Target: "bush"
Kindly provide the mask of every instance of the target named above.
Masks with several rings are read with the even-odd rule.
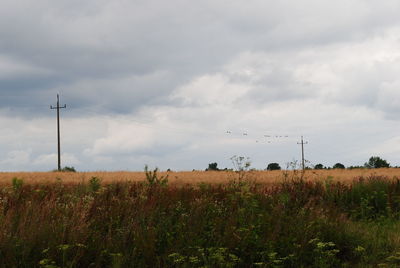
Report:
[[[93,176],[89,181],[89,187],[92,192],[97,192],[101,187],[101,179],[97,177]]]
[[[326,168],[322,165],[324,164],[318,164],[316,165],[315,165],[314,169],[321,170],[319,169],[323,169]]]
[[[207,169],[205,170],[208,171],[219,171],[219,168],[216,166],[219,165],[215,162],[213,163],[211,163],[209,164]]]
[[[281,170],[281,168],[279,164],[277,163],[269,163],[267,167],[267,170]]]
[[[340,163],[335,163],[337,164],[333,165],[333,169],[345,169],[345,166],[344,165]]]
[[[66,166],[60,170],[61,172],[76,172],[76,169],[73,167]],[[58,172],[59,170],[55,169],[55,170],[52,171],[54,172]]]
[[[16,177],[15,176],[12,180],[12,186],[15,191],[18,191],[23,185],[23,180]]]
[[[66,166],[67,167],[64,167],[63,171],[70,172],[76,172],[76,171],[74,167],[70,167]]]
[[[151,186],[156,186],[154,185],[163,186],[167,186],[168,182],[168,175],[159,177],[157,173],[158,172],[158,168],[156,167],[153,171],[149,171],[147,165],[145,165],[145,169],[144,169],[147,182],[148,185]]]

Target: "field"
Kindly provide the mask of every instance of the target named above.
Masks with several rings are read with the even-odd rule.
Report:
[[[145,181],[146,177],[144,172],[133,172],[120,171],[116,172],[24,172],[0,172],[0,185],[9,185],[14,177],[24,180],[24,184],[51,183],[57,182],[61,179],[63,183],[70,184],[76,184],[88,182],[93,176],[101,179],[102,183],[125,182],[136,182]],[[327,179],[329,177],[344,183],[349,183],[358,177],[379,176],[383,176],[391,178],[396,177],[400,177],[400,169],[396,168],[384,168],[380,169],[354,169],[350,170],[344,169],[316,170],[306,170],[304,176],[305,179],[313,181],[319,181]],[[237,173],[230,171],[186,171],[184,172],[158,172],[159,176],[168,176],[169,183],[176,185],[196,184],[201,182],[215,184],[226,183],[237,177]],[[272,184],[281,182],[285,178],[291,178],[302,175],[300,171],[249,171],[244,175],[246,178],[262,184]]]
[[[296,171],[252,172],[169,172],[168,181],[164,179],[167,173],[156,174],[152,171],[145,172],[45,173],[2,173],[0,177],[0,267],[212,267],[313,267],[317,268],[344,267],[400,267],[400,181],[397,177],[398,169],[387,169],[363,170],[307,170],[305,174]]]

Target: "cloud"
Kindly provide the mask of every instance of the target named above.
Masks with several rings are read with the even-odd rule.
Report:
[[[8,169],[13,169],[17,167],[22,167],[28,165],[30,161],[31,154],[30,150],[13,150],[9,152],[8,151],[7,157],[2,160],[0,160],[0,164],[4,169],[4,167]]]
[[[381,85],[379,95],[377,96],[376,103],[377,108],[384,111],[387,118],[398,121],[397,120],[400,113],[400,90],[399,92],[400,84],[400,80],[389,83],[384,83]]]
[[[181,101],[182,105],[187,106],[200,106],[223,105],[231,105],[246,93],[249,89],[247,85],[243,84],[230,83],[228,76],[221,74],[217,74],[213,75],[206,75],[196,78],[189,84],[175,90],[171,97],[174,100]]]
[[[54,153],[50,154],[46,154],[40,155],[33,161],[33,165],[40,166],[45,166],[50,168],[54,166],[54,163],[57,163],[58,155]],[[65,153],[61,155],[61,159],[62,159],[64,163],[68,163],[69,166],[72,166],[81,164],[79,160],[72,154],[66,153]]]
[[[0,78],[4,80],[4,79],[11,80],[16,78],[17,77],[22,78],[20,77],[27,76],[36,76],[43,77],[47,76],[51,74],[51,71],[49,70],[42,69],[23,62],[19,60],[10,58],[5,55],[1,56],[0,54]]]
[[[98,155],[121,154],[126,154],[133,153],[138,150],[142,150],[150,147],[153,143],[154,139],[154,135],[152,130],[141,126],[136,124],[132,124],[126,120],[114,120],[108,122],[108,128],[106,136],[95,140],[94,144],[92,149],[85,151],[89,155]]]
[[[62,111],[62,148],[66,163],[71,162],[83,169],[141,169],[146,162],[169,168],[203,168],[211,158],[228,167],[232,155],[248,155],[254,159],[254,166],[263,167],[268,160],[285,162],[299,156],[296,142],[301,134],[309,138],[310,160],[331,162],[344,161],[351,163],[368,156],[370,144],[387,144],[399,129],[393,123],[399,116],[399,70],[400,2],[393,0],[378,2],[357,0],[329,2],[316,0],[231,2],[224,0],[210,0],[193,3],[180,0],[161,1],[75,1],[24,0],[20,2],[5,1],[0,12],[0,106],[0,125],[5,126],[0,134],[0,148],[4,152],[2,169],[31,169],[48,170],[54,160],[56,139],[55,112],[48,107],[55,104],[55,95],[60,92],[62,104],[67,103],[67,109]],[[290,140],[261,145],[263,134],[289,134]],[[392,161],[400,161],[394,153]],[[227,136],[227,129],[234,135]]]
[[[61,91],[76,107],[83,108],[87,106],[98,107],[100,103],[108,108],[99,110],[105,114],[113,111],[125,113],[136,110],[141,106],[159,102],[175,89],[200,76],[213,74],[243,53],[278,55],[289,64],[282,66],[275,62],[269,77],[263,76],[271,87],[280,85],[289,77],[287,87],[292,88],[299,84],[289,82],[297,77],[291,77],[291,56],[302,50],[323,50],[325,46],[359,43],[381,35],[389,27],[399,27],[398,11],[400,5],[395,1],[376,3],[361,1],[342,1],[328,4],[323,1],[307,0],[294,3],[290,1],[258,1],[230,3],[223,1],[206,1],[193,4],[178,0],[162,3],[158,1],[149,1],[138,3],[123,1],[90,1],[77,5],[77,1],[25,1],[16,4],[6,0],[1,12],[0,31],[4,37],[0,47],[0,55],[6,55],[5,68],[16,71],[0,84],[4,95],[14,95],[17,90],[22,98],[26,96],[25,103],[15,98],[9,98],[0,104],[4,107],[26,106],[28,99],[31,105],[43,105],[53,100],[55,92]],[[25,109],[25,115],[37,113],[38,109]],[[274,98],[279,96],[272,95],[265,97]],[[127,103],[126,96],[133,102]]]

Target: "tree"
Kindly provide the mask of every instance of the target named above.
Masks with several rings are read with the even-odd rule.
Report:
[[[344,165],[340,163],[335,163],[337,164],[333,165],[333,169],[345,169],[345,166]]]
[[[367,162],[363,165],[367,168],[389,168],[390,166],[390,164],[385,160],[377,156],[373,156],[369,158],[368,162]]]
[[[211,163],[209,164],[207,169],[205,170],[208,171],[217,171],[219,170],[217,166],[217,163],[215,162],[213,163]]]
[[[316,165],[315,165],[314,169],[321,170],[319,169],[323,169],[326,168],[322,165],[324,164],[318,164]]]
[[[277,163],[269,163],[267,167],[267,170],[281,170],[281,168],[279,164]]]

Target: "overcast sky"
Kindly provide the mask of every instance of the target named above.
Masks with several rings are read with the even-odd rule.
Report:
[[[61,105],[66,104],[68,109],[61,110],[62,166],[74,166],[78,171],[101,170],[143,170],[144,165],[176,170],[204,169],[212,162],[217,162],[220,168],[233,167],[230,158],[234,155],[249,157],[254,168],[263,169],[271,162],[278,162],[282,167],[301,158],[300,136],[305,138],[305,156],[311,165],[321,163],[329,167],[338,162],[348,165],[362,165],[371,156],[380,156],[395,166],[400,164],[400,4],[397,0],[374,1],[370,0],[340,0],[336,1],[314,0],[258,0],[234,1],[212,0],[196,1],[174,0],[78,0],[0,0],[0,171],[45,171],[57,168],[56,112],[49,107],[56,104],[56,93],[61,95]]]

